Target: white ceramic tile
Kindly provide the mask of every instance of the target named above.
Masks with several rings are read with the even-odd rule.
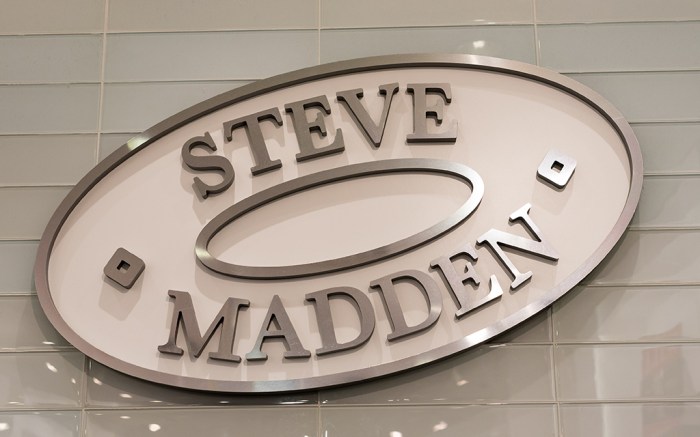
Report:
[[[467,351],[447,360],[435,363],[394,376],[378,379],[372,382],[333,389],[321,392],[321,404],[387,405],[408,404],[455,404],[513,402],[540,402],[553,401],[554,397],[550,346],[485,345],[473,350]]]
[[[700,31],[700,22],[673,22],[668,23],[585,24],[581,25],[543,25],[538,27],[538,36],[542,66],[564,72],[615,71],[676,70],[700,68],[700,46],[697,42]]]
[[[126,34],[114,34],[107,37],[107,51],[105,71],[105,80],[111,82],[186,80],[245,80],[258,79],[317,64],[318,31],[253,31],[190,33]]]
[[[473,0],[468,2],[457,0],[442,1],[437,3],[417,0],[391,0],[378,2],[371,0],[356,0],[351,2],[340,0],[321,0],[321,24],[323,28],[355,28],[378,27],[428,26],[474,25],[495,24],[533,23],[533,10],[531,0]]]
[[[642,404],[583,404],[561,405],[560,411],[562,435],[569,437],[592,437],[644,436],[657,437],[669,436],[678,437],[695,437],[700,435],[700,403],[644,403]]]
[[[60,336],[47,319],[40,305],[36,296],[0,296],[0,351],[52,349],[58,347],[66,347],[70,346],[68,342]]]
[[[152,410],[135,410],[87,411],[86,435],[93,437],[117,437],[128,436],[132,437],[162,435],[170,437],[190,437],[204,433],[208,436],[266,436],[317,437],[317,408],[267,407],[258,409],[246,408]]]
[[[639,227],[643,228],[654,227],[695,227],[700,225],[700,202],[689,202],[688,199],[700,197],[700,176],[655,176],[653,177],[645,177],[639,205],[630,226],[634,228]]]
[[[100,76],[102,37],[97,35],[52,35],[50,36],[0,36],[0,57],[3,61],[0,65],[0,83],[66,83],[99,82]]]
[[[0,134],[43,133],[89,133],[96,132],[97,128],[99,101],[99,84],[62,84],[60,85],[0,85]]]
[[[96,362],[89,360],[86,399],[88,407],[112,408],[131,407],[201,406],[282,405],[318,405],[318,395],[316,391],[287,394],[273,395],[243,395],[239,396],[222,393],[212,393],[184,390],[140,380],[112,370]]]
[[[18,437],[41,436],[64,437],[79,437],[80,433],[80,411],[27,411],[25,412],[17,411],[15,412],[0,412],[0,436],[5,437]]]
[[[104,8],[105,0],[2,0],[2,12],[0,16],[0,34],[57,34],[101,32],[104,26]]]
[[[102,126],[103,132],[141,132],[172,115],[195,104],[214,96],[238,87],[248,82],[232,81],[226,82],[183,82],[135,83],[106,84],[104,92],[103,119]]]
[[[38,135],[0,136],[0,186],[55,185],[74,184],[94,166],[97,144],[97,135]]]
[[[0,205],[6,208],[6,213],[0,215],[0,240],[25,240],[40,239],[49,219],[60,203],[70,191],[71,187],[9,187],[0,189]]]
[[[296,0],[280,2],[275,0],[209,0],[204,4],[187,0],[150,0],[146,2],[138,0],[120,0],[109,3],[109,32],[141,32],[252,29],[313,29],[317,27],[318,19],[318,0]]]
[[[621,242],[611,253],[583,282],[604,285],[667,284],[700,283],[700,257],[697,256],[700,245],[700,231],[673,230],[675,231],[628,231],[622,238]]]
[[[684,72],[623,73],[593,73],[571,74],[569,76],[596,90],[617,107],[630,122],[676,121],[700,121],[700,71]]]
[[[577,0],[535,0],[537,18],[538,22],[571,23],[600,22],[664,21],[687,20],[700,20],[700,4],[695,0],[619,0],[612,1],[606,0],[588,0],[584,2]]]
[[[124,144],[130,139],[134,137],[138,133],[134,132],[135,133],[115,134],[102,134],[100,138],[99,153],[99,159],[100,161]]]
[[[550,310],[547,309],[518,325],[509,331],[496,337],[488,342],[492,344],[511,343],[552,343],[551,321]]]
[[[644,164],[644,173],[649,174],[667,174],[689,172],[700,173],[700,123],[662,123],[660,124],[636,124],[632,126],[642,149]]]
[[[33,272],[33,268],[38,242],[34,241],[0,241],[0,294],[16,292],[26,292],[34,290]]]
[[[427,436],[454,437],[477,436],[540,437],[556,437],[556,423],[554,407],[550,405],[517,406],[507,405],[490,405],[492,406],[389,407],[341,408],[329,407],[321,409],[321,432],[324,437],[423,437]]]
[[[6,353],[0,354],[0,409],[27,408],[61,408],[80,407],[80,390],[84,356],[77,352],[54,352],[52,353]]]
[[[378,29],[328,30],[321,31],[321,63],[374,55],[417,53],[461,53],[493,56],[535,63],[534,35],[532,27],[522,26],[470,26],[466,27],[432,28]]]
[[[653,345],[592,345],[562,346],[555,347],[555,361],[557,368],[557,381],[558,399],[565,401],[613,400],[656,400],[673,399],[695,400],[700,399],[700,380],[696,371],[700,366],[700,344],[655,344]]]
[[[697,311],[700,306],[700,289],[696,287],[578,287],[567,294],[554,305],[553,319],[556,338],[558,343],[603,342],[685,341],[700,341],[700,321]]]

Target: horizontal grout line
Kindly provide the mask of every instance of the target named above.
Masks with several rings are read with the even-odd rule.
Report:
[[[409,25],[387,26],[320,26],[320,31],[341,31],[364,30],[397,30],[420,29],[459,29],[495,27],[534,27],[534,21],[528,21],[496,22],[477,22],[461,24],[441,24]]]
[[[700,397],[695,398],[662,398],[640,399],[626,399],[622,398],[618,399],[592,399],[570,400],[557,400],[561,404],[569,405],[580,404],[592,405],[605,404],[661,404],[696,403],[700,403]]]
[[[315,408],[319,408],[319,402],[315,402],[287,404],[257,404],[235,403],[202,405],[126,405],[122,407],[120,406],[93,406],[87,405],[83,408],[86,412],[89,411],[103,412],[138,411],[146,410],[151,412],[156,411],[203,410],[247,409],[300,408],[306,409]],[[234,397],[238,398],[232,402],[235,402],[248,396],[245,394],[231,394],[223,393],[221,397]],[[255,399],[261,395],[253,395],[250,399]],[[279,397],[279,395],[266,395],[272,397]],[[316,393],[319,391],[314,391],[311,393]],[[185,392],[186,390],[178,389]],[[207,394],[207,391],[202,394]]]
[[[672,171],[664,172],[658,171],[650,172],[646,172],[643,174],[644,178],[654,179],[657,178],[676,178],[695,177],[700,176],[700,170],[696,171],[686,171],[670,172]]]
[[[4,355],[28,355],[32,354],[53,353],[63,353],[67,352],[72,353],[81,353],[79,350],[72,346],[52,346],[48,345],[44,347],[33,349],[0,349],[0,358]]]
[[[557,340],[553,347],[562,346],[638,346],[686,346],[691,345],[700,346],[700,339],[696,340],[670,340],[666,341],[662,340],[644,341],[637,341],[633,340],[625,341],[583,341],[579,342],[565,341],[561,341]]]
[[[576,70],[560,70],[555,67],[550,67],[546,65],[540,65],[544,68],[556,71],[561,74],[566,75],[602,74],[612,74],[643,73],[647,73],[651,74],[658,73],[676,73],[689,72],[691,73],[700,72],[700,66],[693,68],[687,68],[671,69],[667,68],[649,69],[609,70],[582,70],[584,71]]]
[[[75,186],[77,182],[75,183],[64,183],[46,184],[42,183],[34,184],[26,184],[12,185],[4,184],[0,183],[0,190],[6,189],[21,188],[71,188]]]
[[[36,297],[37,295],[36,291],[0,291],[0,300],[11,297]]]
[[[641,226],[631,225],[626,229],[630,231],[643,232],[669,231],[668,232],[678,231],[682,231],[684,232],[689,231],[691,232],[700,231],[700,226]]]
[[[165,35],[180,34],[213,33],[211,34],[226,33],[235,33],[248,32],[252,33],[275,32],[306,31],[315,31],[319,30],[315,27],[283,28],[273,28],[227,29],[192,29],[170,30],[107,30],[106,35],[140,35],[161,34]],[[12,34],[0,33],[0,38],[7,37],[58,37],[81,36],[93,36],[102,37],[104,33],[101,29],[93,32],[89,31],[85,32],[51,33],[24,33]]]
[[[594,25],[601,24],[599,25],[618,24],[655,24],[666,23],[670,24],[679,23],[693,23],[700,22],[700,18],[696,19],[685,19],[663,20],[642,20],[622,21],[618,20],[604,21],[538,21],[535,23],[539,26],[546,26],[553,25],[551,26],[572,25]]]

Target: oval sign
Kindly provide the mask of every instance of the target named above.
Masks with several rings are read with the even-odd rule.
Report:
[[[237,392],[271,392],[311,389],[369,379],[418,366],[463,351],[509,329],[547,307],[585,277],[613,248],[631,219],[641,193],[642,155],[630,127],[616,109],[587,87],[554,72],[512,61],[465,55],[414,55],[367,58],[313,67],[250,84],[198,104],[154,126],[115,151],[79,182],[53,215],[41,240],[34,276],[41,305],[58,331],[82,352],[116,370],[151,381],[192,389]]]

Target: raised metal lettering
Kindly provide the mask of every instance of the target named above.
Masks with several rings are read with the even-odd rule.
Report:
[[[254,347],[246,356],[246,360],[250,361],[261,360],[267,360],[268,355],[261,350],[263,343],[266,339],[281,339],[285,345],[286,351],[283,356],[286,358],[307,358],[311,355],[309,351],[304,349],[285,309],[278,295],[274,295],[267,314],[264,320]],[[270,328],[274,324],[276,329],[272,330]]]
[[[269,171],[281,168],[282,164],[279,159],[271,160],[260,126],[260,123],[267,120],[272,121],[278,126],[282,126],[283,123],[280,112],[277,108],[272,108],[253,114],[235,119],[224,123],[223,128],[227,141],[231,141],[233,136],[232,131],[243,126],[249,141],[251,152],[255,162],[255,166],[251,168],[252,175],[257,175]]]
[[[477,240],[477,244],[488,244],[489,248],[492,250],[514,279],[510,286],[514,291],[533,276],[531,271],[523,273],[519,271],[505,253],[501,246],[509,247],[545,258],[554,261],[558,260],[559,256],[556,250],[548,243],[543,238],[541,232],[529,216],[531,205],[528,203],[523,206],[510,215],[509,222],[514,222],[519,219],[524,225],[537,240],[532,240],[519,236],[494,229],[491,229],[482,235]]]
[[[475,272],[473,264],[467,259],[471,258],[475,262],[478,258],[475,249],[470,244],[466,244],[461,250],[450,256],[441,257],[431,262],[431,267],[437,270],[441,275],[445,281],[448,289],[458,309],[454,316],[458,319],[477,308],[501,296],[502,290],[494,274],[490,277],[490,283],[489,292],[484,298],[476,299],[476,291],[467,292],[464,286],[471,281],[473,288],[477,289],[481,281],[479,275]],[[466,258],[464,266],[463,273],[459,273],[455,267],[454,262],[460,258]]]
[[[311,133],[316,132],[322,137],[327,137],[327,131],[321,110],[328,115],[331,113],[329,102],[326,96],[322,95],[315,97],[295,102],[285,105],[286,111],[291,114],[296,137],[299,144],[300,152],[296,156],[296,160],[299,162],[327,155],[343,152],[345,148],[341,128],[336,129],[335,138],[331,144],[316,148],[313,143],[313,139]],[[313,108],[317,110],[317,115],[314,121],[308,122],[306,111]]]
[[[449,83],[434,83],[432,84],[408,84],[407,88],[407,92],[413,95],[414,111],[414,132],[407,135],[406,141],[409,143],[442,142],[456,142],[458,121],[453,120],[447,129],[440,132],[428,133],[427,118],[433,118],[437,126],[441,125],[443,121],[443,117],[444,103],[450,104],[451,100],[451,89]],[[427,94],[436,94],[439,98],[434,106],[427,106]]]
[[[336,93],[337,100],[345,105],[352,117],[361,128],[366,136],[376,148],[380,147],[388,117],[389,111],[394,94],[398,92],[398,83],[379,85],[379,94],[384,96],[384,103],[381,115],[378,123],[374,123],[367,110],[360,100],[364,94],[363,89],[356,89],[344,91]]]
[[[234,170],[229,160],[222,156],[215,155],[201,156],[193,155],[192,150],[197,147],[207,148],[212,151],[216,151],[217,148],[210,134],[207,131],[204,136],[193,137],[182,146],[182,157],[184,164],[193,170],[206,171],[214,171],[222,173],[223,180],[219,184],[211,185],[204,183],[199,177],[195,177],[193,186],[198,194],[205,199],[211,194],[217,194],[223,192],[231,186],[234,180],[235,174]]]
[[[351,349],[358,347],[368,341],[372,334],[375,326],[375,318],[373,308],[369,299],[364,293],[357,289],[349,287],[339,287],[306,294],[306,300],[314,303],[318,325],[323,347],[316,350],[318,356]],[[329,301],[332,298],[343,298],[349,301],[354,307],[360,320],[360,332],[355,339],[342,343],[337,342]]]
[[[238,313],[241,307],[249,307],[249,301],[230,297],[226,301],[204,335],[202,337],[190,294],[182,291],[169,290],[168,294],[174,301],[174,307],[168,343],[158,346],[158,352],[183,356],[183,350],[177,346],[177,336],[179,332],[179,327],[182,326],[188,350],[191,356],[195,358],[199,357],[218,327],[222,326],[221,334],[217,352],[209,352],[209,358],[219,360],[234,362],[240,362],[242,358],[232,353]]]
[[[387,336],[387,341],[394,341],[429,328],[437,322],[442,310],[442,297],[437,285],[431,276],[426,273],[415,270],[405,270],[370,282],[370,287],[379,290],[393,332]],[[399,282],[408,282],[413,284],[421,291],[427,302],[429,312],[425,320],[415,326],[408,326],[405,319],[394,285]]]

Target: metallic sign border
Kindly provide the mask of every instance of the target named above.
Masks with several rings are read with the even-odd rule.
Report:
[[[413,54],[372,57],[332,63],[291,72],[249,84],[222,94],[193,106],[157,124],[129,141],[102,161],[85,176],[65,198],[51,218],[40,240],[34,271],[37,293],[42,307],[53,326],[75,347],[90,357],[118,371],[146,380],[191,389],[223,392],[252,393],[268,393],[315,389],[366,380],[413,368],[454,354],[481,343],[515,326],[547,307],[577,284],[597,266],[619,241],[632,218],[640,197],[642,185],[642,156],[638,142],[630,126],[619,111],[598,94],[587,87],[560,74],[536,66],[515,61],[472,55],[460,55]],[[53,245],[66,219],[83,197],[105,176],[124,161],[156,140],[186,124],[222,108],[250,98],[301,83],[357,72],[384,70],[394,68],[444,68],[488,71],[525,78],[551,86],[586,103],[601,115],[616,131],[626,147],[630,164],[630,187],[626,203],[615,225],[598,249],[573,273],[543,297],[495,324],[446,345],[397,361],[368,368],[330,375],[279,381],[243,381],[211,380],[166,374],[137,366],[114,357],[96,348],[77,335],[63,319],[54,304],[48,284],[48,266]]]

